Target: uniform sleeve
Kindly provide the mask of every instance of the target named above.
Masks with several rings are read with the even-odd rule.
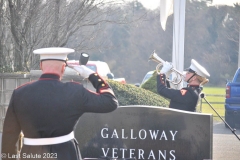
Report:
[[[5,118],[3,127],[2,142],[2,155],[3,153],[6,155],[16,155],[17,153],[17,149],[16,144],[18,140],[20,133],[21,129],[16,116],[14,109],[14,92],[13,92]],[[12,157],[11,160],[13,159]],[[5,159],[4,157],[3,159]],[[7,157],[6,159],[8,159]]]
[[[108,83],[102,78],[97,74],[95,73],[89,76],[89,80],[92,84],[96,90],[97,93],[92,92],[86,89],[85,90],[83,93],[84,105],[85,106],[84,109],[85,112],[92,112],[103,113],[110,112],[114,110],[119,106],[118,101],[113,91]]]
[[[159,81],[160,85],[164,86],[165,87],[170,88],[170,84],[169,81],[166,80],[166,75],[164,74],[159,74],[158,76],[157,74],[157,78]]]
[[[92,84],[96,90],[97,93],[104,93],[104,92],[114,95],[114,94],[111,88],[107,82],[101,77],[96,73],[92,74],[89,76],[89,79]]]
[[[187,100],[190,98],[185,98],[191,96],[191,94],[187,89],[175,90],[177,89],[168,88],[166,82],[166,78],[165,74],[161,74],[157,76],[157,90],[160,95],[171,100],[181,103],[187,103]]]

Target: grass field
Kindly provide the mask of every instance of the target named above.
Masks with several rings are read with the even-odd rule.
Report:
[[[204,87],[203,92],[204,94],[205,92],[205,98],[212,106],[218,113],[220,116],[224,118],[224,114],[225,110],[224,108],[225,94],[225,88],[211,87]],[[198,110],[199,110],[203,113],[208,113],[213,114],[214,118],[214,120],[221,120],[210,106],[206,102],[204,99],[202,99],[200,105],[198,106]]]

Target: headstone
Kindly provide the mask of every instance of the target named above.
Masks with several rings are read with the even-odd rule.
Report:
[[[213,137],[212,130],[212,115],[199,113],[182,111],[178,110],[161,107],[143,106],[123,106],[110,113],[85,113],[80,119],[75,131],[75,136],[78,141],[82,157],[85,158],[97,158],[101,157],[122,158],[150,159],[173,160],[197,160],[212,159],[212,141]]]

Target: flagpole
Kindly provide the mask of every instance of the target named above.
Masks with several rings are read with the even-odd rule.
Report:
[[[184,52],[185,26],[185,10],[186,0],[174,0],[174,4],[173,6],[174,10],[174,14],[173,31],[173,42],[172,57],[172,61],[173,65],[178,71],[183,72],[184,68]],[[177,88],[179,88],[178,89],[183,87],[183,82],[182,82],[177,86],[174,87]]]
[[[171,14],[172,6],[173,8],[174,17],[173,24],[173,39],[172,58],[172,63],[175,69],[176,69],[181,72],[183,72],[184,68],[184,49],[185,29],[185,12],[186,0],[160,0],[160,23],[164,31],[166,28],[166,24],[168,16]],[[174,88],[179,89],[183,87],[183,82],[182,82],[178,85],[173,85],[170,87]],[[176,75],[172,74],[172,79],[177,77]]]

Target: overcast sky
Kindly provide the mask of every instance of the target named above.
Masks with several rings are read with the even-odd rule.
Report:
[[[149,9],[155,9],[159,6],[160,2],[160,0],[134,0],[132,1],[137,1],[141,2],[144,6],[145,7]],[[232,4],[237,2],[240,3],[240,0],[213,0],[213,4],[216,5],[214,4],[219,4],[232,5]]]

